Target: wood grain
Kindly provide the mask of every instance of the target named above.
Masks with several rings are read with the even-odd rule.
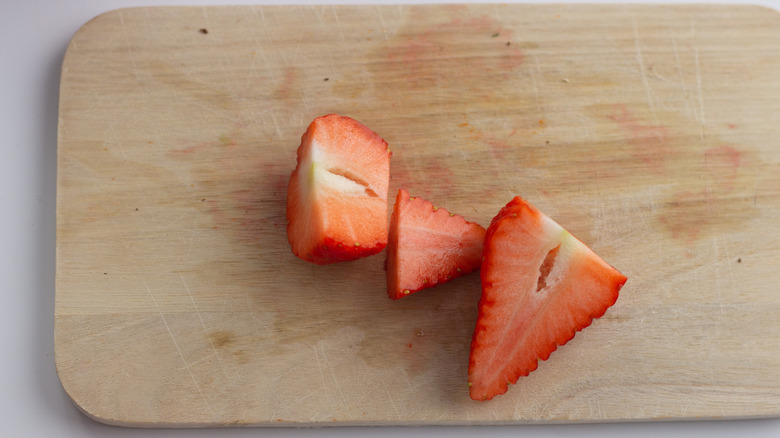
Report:
[[[407,5],[177,8],[135,8],[109,12],[90,21],[73,37],[63,61],[59,121],[55,338],[56,365],[65,391],[87,415],[103,422],[128,426],[182,427],[224,425],[464,424],[760,417],[780,414],[780,234],[777,230],[780,207],[780,24],[777,12],[757,7],[727,6]],[[312,118],[329,112],[353,116],[380,134],[392,147],[390,200],[400,187],[484,225],[516,194],[530,200],[630,278],[615,306],[504,395],[486,403],[468,399],[466,367],[480,289],[477,274],[393,303],[384,290],[383,254],[352,263],[320,267],[295,259],[286,241],[285,196],[299,138]]]

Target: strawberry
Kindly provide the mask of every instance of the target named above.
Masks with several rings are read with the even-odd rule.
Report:
[[[468,370],[470,397],[476,400],[487,400],[507,391],[508,385],[536,369],[539,360],[546,360],[557,347],[572,339],[576,332],[590,325],[593,319],[600,317],[616,302],[620,290],[627,278],[605,262],[590,249],[551,219],[521,198],[515,197],[494,218],[486,231],[481,271],[482,293],[479,303],[477,324],[472,339]]]
[[[367,127],[348,117],[332,114],[316,118],[304,133],[297,151],[297,165],[289,180],[287,199],[288,239],[294,254],[301,259],[317,264],[325,264],[353,260],[380,252],[387,245],[387,194],[389,183],[389,162],[391,154],[385,141]]]
[[[463,217],[449,212],[445,209],[435,207],[429,202],[419,197],[411,198],[407,190],[400,189],[397,195],[391,219],[386,265],[388,292],[391,299],[398,299],[417,291],[440,284],[478,269],[480,265],[483,239],[485,234],[485,229],[476,223],[466,221]]]

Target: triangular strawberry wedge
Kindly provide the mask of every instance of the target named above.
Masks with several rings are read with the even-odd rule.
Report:
[[[387,245],[387,192],[389,184],[389,162],[391,154],[385,141],[367,127],[348,117],[332,114],[316,118],[304,133],[297,154],[297,165],[290,178],[287,196],[288,239],[294,254],[301,259],[317,264],[325,264],[353,260],[380,252]]]
[[[515,196],[490,223],[485,236],[481,271],[482,293],[479,303],[478,318],[472,341],[468,370],[470,397],[476,400],[487,400],[507,391],[509,385],[536,369],[539,360],[546,360],[555,349],[573,338],[576,332],[590,325],[593,319],[600,317],[616,302],[620,290],[627,278],[599,257],[594,252],[551,219],[521,198]]]
[[[387,250],[387,277],[388,295],[393,299],[398,299],[420,290],[440,284],[479,269],[485,228],[475,223],[466,221],[463,217],[449,212],[443,208],[438,208],[429,202],[419,197],[411,197],[406,189],[400,189],[397,195],[391,220]]]

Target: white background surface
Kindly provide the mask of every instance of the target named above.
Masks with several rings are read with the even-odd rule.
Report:
[[[258,436],[307,437],[403,436],[408,437],[562,437],[731,437],[780,437],[780,419],[718,421],[515,426],[507,427],[409,427],[297,429],[266,428],[201,430],[125,429],[98,424],[82,415],[72,404],[60,385],[54,366],[53,340],[57,118],[60,66],[67,43],[78,28],[94,16],[119,7],[157,5],[263,4],[269,1],[213,0],[172,1],[86,0],[60,1],[32,0],[0,0],[0,292],[2,299],[0,313],[0,437],[76,437],[95,436],[118,437],[235,437]],[[780,0],[763,0],[756,3],[780,9]],[[318,0],[298,3],[356,3],[352,1]],[[411,1],[384,0],[383,3],[415,3]],[[365,0],[357,3],[381,3],[376,0]],[[430,4],[436,0],[421,0]]]

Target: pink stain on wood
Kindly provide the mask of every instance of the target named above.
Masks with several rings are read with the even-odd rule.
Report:
[[[667,160],[677,152],[669,137],[668,129],[662,125],[652,124],[637,118],[625,104],[619,104],[614,106],[614,112],[609,118],[616,122],[627,136],[628,142],[632,149],[632,155],[654,172],[659,173],[665,170]]]
[[[705,157],[709,165],[711,163],[720,167],[724,167],[734,171],[740,166],[742,153],[736,149],[730,146],[725,145],[723,146],[709,148],[705,152]]]
[[[168,152],[169,157],[173,158],[182,157],[198,153],[210,147],[214,146],[215,143],[211,142],[204,142],[188,146],[178,149],[174,149]]]
[[[729,145],[720,145],[707,148],[700,155],[703,159],[702,171],[686,186],[686,190],[676,193],[669,197],[661,209],[658,220],[674,239],[679,240],[687,245],[714,233],[723,233],[744,227],[743,217],[750,215],[750,210],[754,207],[755,199],[745,195],[745,180],[740,178],[739,170],[745,165],[745,152]]]
[[[512,141],[511,139],[517,132],[516,128],[511,133],[504,137],[499,137],[488,134],[482,134],[482,141],[488,144],[490,148],[490,152],[492,157],[497,160],[504,160],[506,157],[508,152],[517,146],[517,141]]]
[[[458,127],[469,130],[467,136],[471,141],[480,142],[488,145],[488,149],[492,158],[500,161],[505,159],[508,152],[518,146],[519,142],[515,137],[519,132],[517,128],[505,135],[495,135],[491,133],[485,133],[477,129],[468,123],[460,123]]]
[[[709,201],[709,195],[705,189],[698,191],[691,191],[681,192],[673,196],[667,203],[666,213],[659,218],[660,223],[664,226],[674,239],[683,241],[688,244],[690,244],[697,240],[703,228],[708,226],[712,221],[712,217],[714,213]]]
[[[413,88],[426,88],[442,82],[457,82],[462,85],[464,80],[484,78],[486,73],[500,74],[505,76],[523,65],[524,55],[519,49],[504,45],[511,40],[512,31],[503,27],[495,20],[485,15],[466,19],[456,18],[432,27],[424,32],[414,35],[399,46],[388,50],[387,59],[392,63],[404,65],[399,69],[403,74],[409,86]],[[483,56],[484,48],[474,53],[463,53],[462,46],[456,46],[453,42],[457,36],[468,35],[478,42],[481,38],[487,44],[494,43],[500,47],[501,56]]]
[[[294,67],[287,67],[284,72],[284,75],[276,91],[277,97],[281,99],[289,99],[291,94],[292,90],[296,88],[297,84],[298,76],[298,70]]]
[[[452,170],[441,157],[426,157],[421,159],[413,166],[414,170],[412,170],[406,165],[404,161],[399,159],[391,161],[391,170],[390,174],[391,182],[396,187],[409,189],[413,196],[422,196],[436,205],[435,199],[429,199],[433,195],[451,195],[457,186]],[[391,199],[395,197],[395,193],[389,193],[388,197]]]
[[[510,49],[503,59],[501,63],[501,68],[507,72],[510,72],[514,70],[518,69],[523,65],[524,59],[524,54],[518,49]]]
[[[729,191],[733,189],[738,175],[738,170],[741,164],[742,158],[742,153],[736,149],[730,146],[726,145],[707,149],[704,153],[707,173],[714,182],[714,187],[723,190]]]
[[[238,133],[226,134],[213,141],[199,143],[171,151],[167,154],[171,159],[193,163],[192,168],[194,172],[195,184],[191,185],[199,208],[210,215],[216,229],[230,230],[247,242],[257,242],[261,235],[272,227],[276,233],[283,232],[286,227],[285,209],[286,205],[286,193],[290,170],[285,163],[295,162],[291,151],[283,162],[261,155],[243,155],[249,142]],[[220,196],[212,197],[204,193],[218,193]]]
[[[231,147],[239,145],[239,141],[235,139],[235,134],[224,134],[214,141],[202,142],[194,144],[177,149],[173,149],[167,152],[167,154],[170,158],[177,159],[186,159],[190,155],[204,153],[211,151],[218,153],[219,148]]]

